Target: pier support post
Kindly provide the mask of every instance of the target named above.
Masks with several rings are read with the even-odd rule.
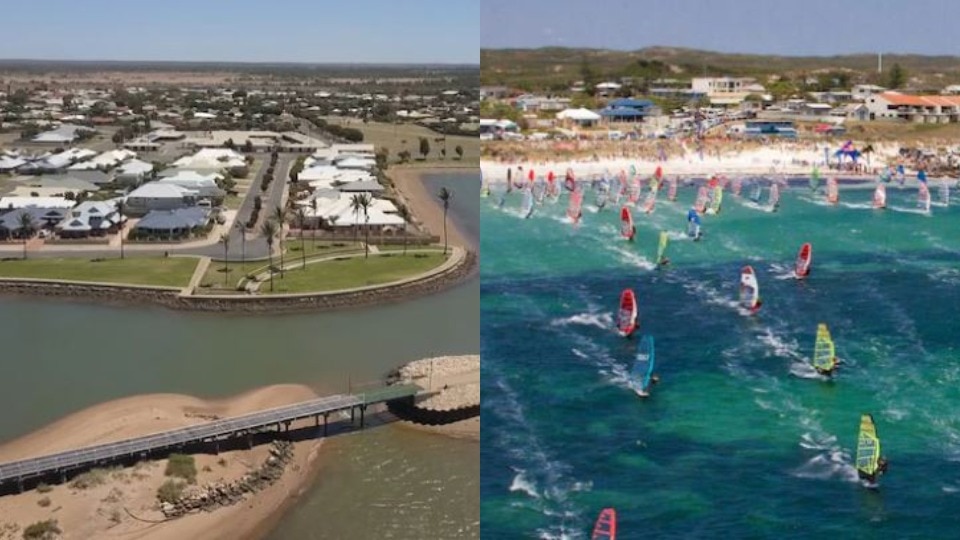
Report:
[[[361,407],[360,405],[360,427],[363,428],[365,424],[365,418],[364,420],[366,405],[362,405]]]
[[[323,413],[324,421],[324,437],[326,437],[328,433],[328,419],[329,413]]]
[[[248,445],[248,449],[252,449],[253,444],[252,441],[252,434],[248,432],[246,433],[246,437]]]
[[[355,421],[355,416],[356,408],[355,406],[351,406],[351,425],[353,425]]]

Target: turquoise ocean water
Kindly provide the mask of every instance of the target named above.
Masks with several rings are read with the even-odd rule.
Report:
[[[520,218],[521,197],[515,191],[500,210],[489,197],[481,207],[481,338],[484,433],[481,445],[481,516],[484,538],[588,538],[598,512],[606,506],[618,509],[620,538],[955,538],[960,496],[960,260],[960,208],[934,205],[930,216],[916,211],[916,188],[888,185],[888,210],[872,210],[870,189],[842,189],[840,205],[827,207],[803,182],[784,190],[780,212],[773,213],[726,192],[722,214],[703,218],[704,239],[696,244],[684,237],[686,212],[696,196],[695,187],[681,187],[676,204],[661,198],[653,215],[633,212],[639,233],[632,245],[618,236],[618,207],[597,212],[588,190],[581,224],[573,227],[564,216],[567,198],[538,206],[530,220]],[[613,330],[619,294],[626,286],[635,289],[640,305],[641,331],[656,337],[659,383],[646,401],[638,398],[626,384],[636,345]],[[872,412],[891,468],[876,491],[860,486],[853,464],[860,414]],[[808,366],[818,322],[828,323],[844,363],[833,381],[819,379]],[[740,268],[749,263],[756,270],[764,304],[756,315],[746,315],[736,304]],[[792,279],[793,261],[802,242],[814,244],[813,273],[805,282]],[[653,264],[659,230],[670,232],[670,267],[657,271]]]

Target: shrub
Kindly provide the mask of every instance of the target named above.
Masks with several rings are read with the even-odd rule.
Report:
[[[43,497],[37,501],[37,504],[41,507],[47,507],[51,505],[51,501],[49,497]]]
[[[25,528],[23,534],[23,538],[26,540],[42,540],[51,539],[62,533],[61,529],[58,526],[57,520],[51,519],[34,523]]]
[[[96,468],[81,474],[74,478],[70,485],[71,488],[82,490],[105,484],[110,470],[100,468]]]
[[[40,493],[46,493],[51,492],[53,488],[49,485],[41,482],[36,486],[36,490]]]
[[[158,490],[157,497],[160,502],[170,503],[172,504],[179,500],[187,483],[169,478]]]
[[[193,456],[182,454],[170,454],[165,472],[165,476],[171,476],[178,477],[193,483],[196,479],[197,471],[194,458]]]

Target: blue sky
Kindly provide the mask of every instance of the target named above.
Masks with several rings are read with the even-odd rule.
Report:
[[[479,63],[479,0],[153,0],[29,0],[4,2],[2,28],[0,32],[0,58],[142,60],[292,62],[329,63]]]
[[[954,0],[596,0],[481,0],[481,46],[485,48],[560,46],[632,50],[654,45],[677,46],[719,51],[792,55],[829,55],[859,52],[891,52],[960,55],[960,2]]]

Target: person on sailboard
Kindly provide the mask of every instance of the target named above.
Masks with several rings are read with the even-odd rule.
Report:
[[[815,366],[814,367],[818,374],[825,376],[832,377],[834,373],[839,366],[843,362],[837,357],[833,357],[833,366],[828,369],[823,368]]]
[[[877,466],[876,471],[872,474],[868,474],[862,471],[858,471],[859,476],[869,484],[876,484],[879,477],[887,472],[888,468],[888,459],[884,456],[880,456],[877,461]]]

